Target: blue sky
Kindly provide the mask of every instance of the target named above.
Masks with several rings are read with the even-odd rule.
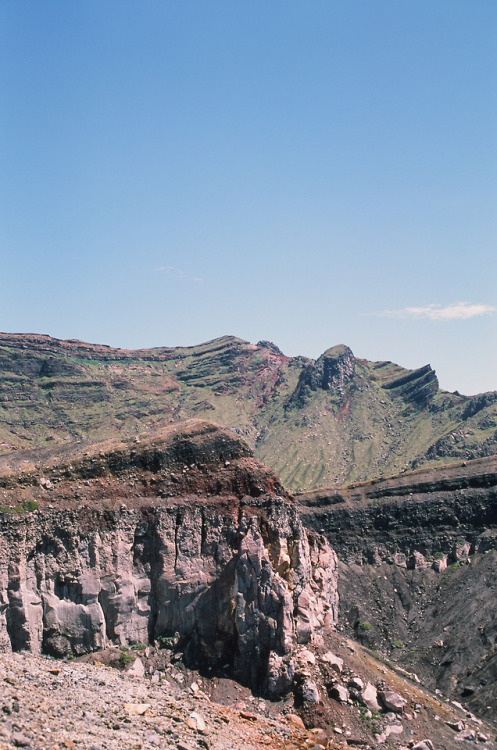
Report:
[[[252,0],[245,2],[198,0],[7,0],[0,4],[0,251],[3,282],[0,303],[0,331],[44,333],[128,348],[191,345],[229,333],[251,341],[270,338],[287,354],[316,357],[334,344],[347,343],[357,356],[418,367],[429,362],[437,370],[442,388],[468,393],[497,389],[497,3],[486,0]]]

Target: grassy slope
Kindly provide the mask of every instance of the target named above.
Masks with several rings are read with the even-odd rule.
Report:
[[[355,360],[355,373],[342,389],[313,389],[302,402],[289,402],[304,368],[313,363],[302,358],[290,358],[230,336],[194,347],[130,352],[101,348],[95,352],[45,341],[39,347],[0,340],[0,452],[35,446],[52,445],[76,439],[101,439],[113,435],[126,436],[190,416],[203,417],[225,425],[244,437],[262,460],[279,473],[284,483],[292,489],[341,484],[396,473],[414,465],[430,464],[497,452],[497,401],[488,393],[483,401],[439,391],[433,373],[426,375],[432,392],[426,401],[414,402],[408,386],[398,387],[411,373],[396,365]]]

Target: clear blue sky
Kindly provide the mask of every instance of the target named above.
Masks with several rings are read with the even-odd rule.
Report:
[[[347,343],[357,356],[415,367],[431,362],[444,388],[469,393],[497,389],[497,3],[493,0],[224,0],[4,0],[0,5],[0,331],[43,333],[130,348],[195,344],[229,333],[249,340],[272,339],[286,354],[316,357],[332,344]]]

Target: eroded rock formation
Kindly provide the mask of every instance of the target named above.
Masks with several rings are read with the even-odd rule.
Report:
[[[423,466],[475,459],[497,454],[497,391],[469,397],[440,390],[436,374],[428,364],[412,372],[389,361],[372,362],[356,357],[346,345],[329,348],[316,360],[286,356],[271,342],[263,340],[256,345],[230,335],[192,347],[162,347],[130,351],[72,340],[64,341],[38,334],[0,334],[0,455],[30,448],[52,448],[75,440],[98,441],[115,436],[132,438],[137,432],[160,428],[193,416],[221,423],[245,439],[258,457],[280,477],[286,487],[296,490],[342,485],[387,476]]]
[[[340,617],[337,628],[384,654],[433,689],[437,689],[481,715],[495,718],[497,702],[497,621],[495,605],[497,593],[497,458],[490,457],[433,469],[427,469],[335,490],[331,489],[302,494],[299,498],[304,522],[325,534],[340,558],[339,571]]]
[[[347,346],[339,345],[326,350],[315,362],[310,362],[302,371],[296,389],[289,400],[288,407],[300,407],[306,403],[311,393],[318,390],[335,391],[342,396],[344,388],[354,375],[355,369],[355,359],[351,350]]]
[[[127,644],[179,637],[178,646],[191,664],[214,671],[228,664],[235,679],[275,696],[288,688],[293,676],[292,652],[296,644],[310,641],[317,630],[332,627],[337,617],[336,556],[324,538],[305,532],[296,510],[272,473],[252,458],[246,446],[227,431],[204,422],[190,420],[184,428],[172,427],[144,441],[126,446],[115,442],[44,457],[42,463],[16,456],[15,467],[2,463],[4,512],[1,517],[0,554],[0,648],[63,656],[101,649],[110,643]],[[40,510],[20,512],[38,503]]]

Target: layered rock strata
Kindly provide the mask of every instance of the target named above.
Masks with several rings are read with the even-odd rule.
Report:
[[[48,448],[78,440],[100,441],[105,438],[128,437],[191,417],[217,421],[239,434],[251,445],[259,459],[272,468],[289,488],[297,490],[362,481],[428,465],[438,465],[457,460],[469,460],[497,454],[497,391],[471,396],[442,391],[430,364],[412,371],[388,361],[372,362],[359,358],[344,344],[330,348],[316,360],[285,356],[271,341],[259,341],[257,346],[230,335],[191,347],[162,347],[130,351],[73,340],[65,341],[38,334],[0,334],[0,455],[35,447]]]
[[[44,457],[42,464],[32,456],[24,463],[17,453],[15,466],[2,462],[3,513],[0,519],[0,643],[2,650],[27,650],[61,656],[101,649],[110,643],[123,645],[173,640],[190,664],[211,672],[227,668],[238,681],[275,696],[289,688],[293,675],[292,653],[296,644],[310,641],[319,629],[333,627],[337,614],[336,556],[324,538],[305,532],[296,510],[272,473],[252,458],[246,445],[227,431],[193,419],[182,428],[172,427],[128,446],[115,442]]]
[[[420,553],[429,557],[446,555],[453,562],[472,551],[484,552],[490,549],[497,549],[497,456],[431,469],[424,469],[394,477],[366,482],[339,489],[324,489],[298,495],[303,518],[307,525],[324,533],[342,558],[362,563],[396,562],[401,559],[412,567],[419,567],[416,555]]]
[[[340,630],[386,655],[433,690],[437,689],[481,715],[496,718],[497,694],[497,620],[495,606],[497,591],[497,458],[489,457],[441,468],[416,471],[387,479],[353,485],[339,490],[321,490],[299,496],[304,522],[325,533],[339,556]]]

